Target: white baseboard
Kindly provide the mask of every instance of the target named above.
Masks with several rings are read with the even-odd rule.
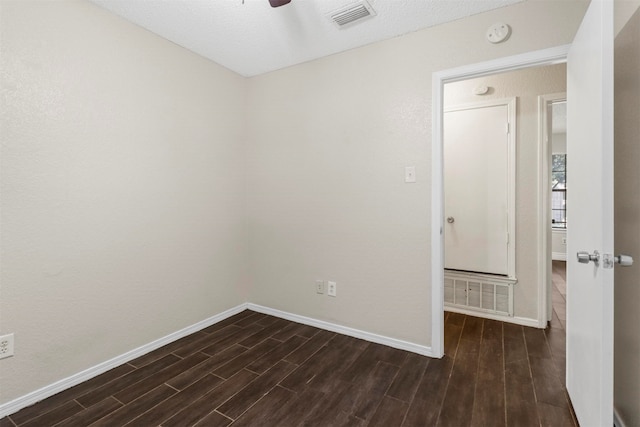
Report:
[[[221,321],[246,309],[248,304],[244,303],[190,326],[161,338],[85,370],[1,405],[0,406],[0,419],[17,412],[20,410],[97,376],[109,370],[135,359],[161,347],[205,328]]]
[[[444,311],[448,311],[463,314],[471,316],[483,318],[500,321],[507,323],[511,323],[523,326],[531,327],[536,328],[541,328],[539,324],[537,319],[526,318],[522,317],[512,316],[499,315],[477,311],[456,307],[447,306]]]
[[[538,320],[536,319],[527,318],[515,316],[510,319],[512,319],[510,323],[512,323],[523,326],[541,329],[545,329],[546,327],[546,323],[545,325],[541,327]],[[510,321],[505,321],[508,322]]]
[[[109,370],[135,359],[161,347],[221,321],[246,309],[262,313],[346,335],[431,357],[435,357],[432,352],[431,347],[421,345],[339,325],[294,314],[250,303],[244,303],[235,307],[147,344],[61,380],[4,404],[0,405],[0,418],[7,416],[74,386],[91,379]]]
[[[552,260],[561,261],[565,261],[567,260],[567,256],[566,252],[552,252]]]
[[[380,335],[348,327],[328,322],[294,314],[250,303],[248,303],[248,309],[303,324],[353,337],[380,344],[430,357],[436,357],[433,353],[431,347],[421,345],[401,340]]]
[[[614,427],[626,427],[626,425],[622,418],[621,418],[617,408],[614,407]]]

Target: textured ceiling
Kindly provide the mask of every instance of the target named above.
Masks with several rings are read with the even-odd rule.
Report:
[[[311,60],[468,16],[519,2],[524,0],[368,0],[378,15],[363,20],[348,27],[339,28],[327,17],[328,13],[357,2],[356,0],[293,0],[290,4],[272,9],[267,0],[91,0],[92,2],[113,12],[130,21],[244,76],[253,76]]]

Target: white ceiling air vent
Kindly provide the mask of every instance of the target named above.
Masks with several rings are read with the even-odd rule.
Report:
[[[375,16],[376,12],[366,0],[362,0],[341,8],[328,14],[329,18],[340,28],[343,28],[363,19],[370,17]]]

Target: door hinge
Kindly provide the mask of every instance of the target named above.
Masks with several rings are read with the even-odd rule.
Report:
[[[506,123],[505,128],[505,133],[508,134],[510,133],[510,123]]]
[[[508,231],[506,234],[506,242],[508,245],[510,241],[510,237]]]

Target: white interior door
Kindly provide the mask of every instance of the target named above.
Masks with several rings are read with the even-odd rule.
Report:
[[[503,103],[447,109],[443,117],[444,162],[445,264],[445,269],[451,269],[493,274],[508,275],[508,231],[509,217],[508,213],[509,167],[509,103]]]
[[[567,149],[570,160],[571,183],[567,190],[568,246],[567,281],[567,389],[581,426],[611,426],[613,421],[613,269],[605,267],[603,255],[613,253],[613,4],[612,0],[593,0],[587,12],[569,51],[567,69]],[[576,255],[578,251],[600,252],[600,262],[578,263]]]

